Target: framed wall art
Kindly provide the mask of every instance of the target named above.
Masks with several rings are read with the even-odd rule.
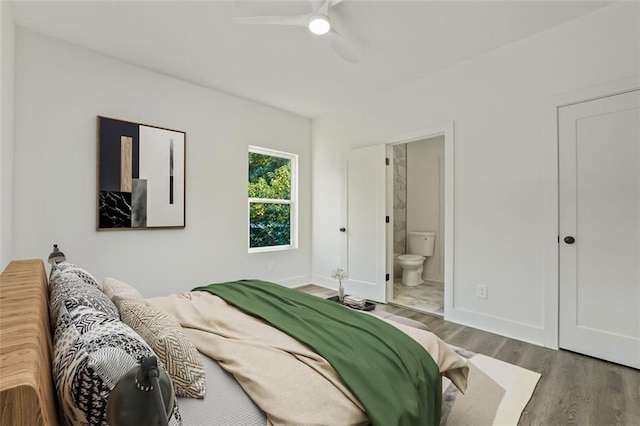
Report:
[[[98,116],[97,177],[97,230],[110,230],[172,228],[183,228],[185,224],[185,158],[186,132],[110,118]]]

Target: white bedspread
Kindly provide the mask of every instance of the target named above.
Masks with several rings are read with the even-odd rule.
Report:
[[[158,298],[146,299],[150,304],[174,316],[184,329],[185,334],[189,337],[201,352],[218,361],[223,368],[232,374],[251,398],[267,415],[268,421],[275,425],[351,425],[366,422],[367,418],[360,403],[342,382],[339,376],[326,360],[295,339],[255,318],[245,314],[218,297],[206,292],[189,292]],[[466,387],[467,368],[465,360],[459,356],[445,343],[432,333],[389,321],[393,325],[406,333],[423,346],[430,354],[439,367],[440,371],[462,390]]]

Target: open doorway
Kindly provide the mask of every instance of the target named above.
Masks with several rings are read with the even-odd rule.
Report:
[[[386,294],[388,302],[421,312],[447,318],[453,309],[454,267],[454,122],[449,122],[389,140],[387,147],[390,166],[386,180],[386,213],[390,218],[386,234],[386,255],[387,271],[390,275],[387,281]],[[413,260],[404,256],[415,254]],[[423,261],[415,260],[421,256]]]
[[[394,270],[402,271],[402,263],[394,268],[394,230],[393,187],[394,165],[393,145],[406,144],[411,155],[411,143],[426,140],[443,141],[444,151],[436,161],[439,177],[434,179],[438,182],[436,191],[439,195],[437,224],[416,222],[414,230],[409,214],[408,231],[432,232],[424,237],[433,240],[433,249],[428,257],[437,257],[437,261],[430,262],[426,272],[434,272],[430,264],[438,265],[435,269],[438,276],[428,275],[426,279],[438,282],[442,288],[444,308],[422,311],[447,318],[453,306],[453,240],[454,160],[453,122],[449,122],[433,128],[390,140],[385,144],[367,146],[346,151],[343,160],[342,195],[342,219],[339,231],[341,235],[341,263],[347,272],[345,287],[348,292],[370,300],[382,303],[394,302]],[[400,251],[400,256],[411,251],[409,241],[412,234],[406,233],[404,247]],[[422,170],[423,166],[419,160],[411,169]],[[414,186],[419,192],[424,185],[418,183]],[[416,309],[415,303],[405,303],[409,308]]]
[[[394,270],[391,303],[439,316],[444,316],[444,284],[445,266],[444,262],[445,220],[445,135],[438,135],[433,137],[392,145],[393,153],[393,248]]]

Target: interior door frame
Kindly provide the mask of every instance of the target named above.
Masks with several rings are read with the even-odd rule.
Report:
[[[580,103],[625,93],[640,89],[640,75],[634,77],[618,80],[592,87],[586,88],[550,98],[545,101],[545,117],[544,188],[543,217],[544,231],[544,249],[545,253],[544,268],[544,346],[554,349],[559,349],[559,319],[560,307],[559,292],[560,288],[559,275],[559,148],[559,108]]]
[[[454,307],[454,299],[453,295],[454,283],[454,171],[454,122],[450,121],[422,129],[388,138],[386,145],[391,146],[399,144],[409,143],[440,136],[444,136],[444,170],[444,231],[445,235],[444,242],[444,319],[448,318]],[[393,244],[390,251],[387,244],[387,264],[393,264]],[[393,286],[387,285],[387,299],[391,301]],[[390,217],[393,225],[393,209],[391,208]]]

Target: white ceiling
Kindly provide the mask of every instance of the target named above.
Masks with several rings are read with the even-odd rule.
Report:
[[[317,117],[348,103],[362,99],[526,37],[590,12],[607,4],[599,1],[385,1],[345,0],[330,10],[330,16],[335,28],[362,46],[362,59],[356,65],[346,62],[336,55],[326,37],[312,35],[306,28],[268,25],[240,25],[233,20],[238,16],[294,14],[312,11],[309,1],[236,1],[73,1],[15,2],[13,8],[16,24],[123,60],[153,70],[309,117]]]

